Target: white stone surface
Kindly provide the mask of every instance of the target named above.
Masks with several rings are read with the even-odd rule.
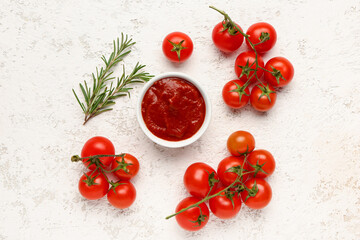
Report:
[[[355,0],[343,1],[228,1],[183,1],[167,0],[163,1],[127,0],[122,1],[56,0],[47,1],[33,0],[1,0],[0,5],[0,98],[1,106],[0,131],[0,239],[322,239],[360,239],[360,92],[359,88],[360,16],[360,2]],[[140,86],[135,87],[131,98],[119,99],[112,112],[101,115],[90,121],[86,126],[82,125],[82,113],[71,92],[83,80],[90,80],[90,74],[100,63],[100,56],[111,51],[110,42],[122,32],[130,34],[137,43],[125,61],[128,71],[138,61],[147,65],[147,70],[154,74],[170,71],[180,71],[196,77],[210,94],[214,113],[209,128],[202,138],[191,146],[180,149],[165,149],[154,144],[142,133],[136,120],[135,108]],[[273,190],[273,200],[267,208],[256,211],[243,207],[236,219],[222,221],[212,215],[207,227],[196,233],[185,232],[177,226],[175,219],[164,219],[187,194],[181,179],[187,166],[196,161],[204,161],[216,168],[219,161],[228,155],[225,144],[229,133],[239,129],[248,130],[255,136],[257,148],[263,148],[272,152],[277,162],[277,170],[269,180]],[[215,49],[210,36],[213,26],[223,18],[209,7],[213,5],[225,10],[245,29],[255,22],[266,21],[274,25],[278,33],[278,41],[274,49],[265,56],[265,60],[278,55],[285,56],[293,62],[296,71],[294,81],[278,94],[278,100],[273,110],[264,114],[257,113],[249,106],[239,111],[230,111],[221,100],[221,90],[224,84],[235,77],[233,66],[235,58],[245,47],[233,54],[225,56]],[[114,209],[106,200],[88,201],[81,198],[77,188],[78,180],[84,169],[81,164],[72,164],[69,159],[71,155],[80,153],[83,143],[95,134],[105,136],[112,140],[118,152],[130,152],[140,159],[141,169],[134,181],[138,195],[133,207],[122,211]],[[168,62],[161,53],[161,41],[166,34],[175,30],[184,31],[192,37],[195,47],[193,55],[188,62],[178,66]]]

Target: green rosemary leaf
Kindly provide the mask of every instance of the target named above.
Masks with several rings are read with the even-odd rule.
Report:
[[[84,81],[85,88],[88,100],[89,98],[90,100],[91,90],[88,86],[86,81]]]
[[[95,113],[94,116],[96,116],[104,112],[110,111],[114,109],[110,108],[107,108],[107,109],[100,110]]]
[[[101,57],[101,58],[105,64],[106,65],[108,65],[108,63],[104,55]]]
[[[85,99],[85,101],[88,105],[89,100],[88,96],[82,84],[79,84],[80,87],[82,92]]]
[[[106,95],[105,93],[107,92],[104,92],[102,93],[98,96],[94,102],[94,103],[90,111],[90,113],[93,113],[98,107],[101,102],[103,102],[104,99]]]
[[[75,92],[73,88],[72,90],[73,92],[77,100],[77,101],[81,107],[84,113],[85,113],[85,107],[84,106],[80,101],[76,93]]]
[[[128,94],[118,94],[113,96],[112,95],[112,99],[114,99],[124,96],[128,96]]]
[[[132,89],[134,88],[121,88],[123,89],[119,89],[118,92],[127,92]]]
[[[110,76],[113,72],[114,71],[110,71],[109,73],[104,75],[104,80],[111,80],[115,78],[115,77],[110,78]]]
[[[105,108],[109,106],[113,105],[116,103],[113,101],[107,101],[105,105],[102,107]]]
[[[120,55],[119,56],[117,59],[120,59],[124,57],[130,53],[132,51],[128,51]]]

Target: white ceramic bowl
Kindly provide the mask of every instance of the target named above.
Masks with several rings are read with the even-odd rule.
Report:
[[[153,78],[148,82],[145,85],[140,95],[137,106],[137,119],[139,123],[141,128],[147,137],[148,137],[154,142],[160,145],[171,148],[177,148],[186,146],[194,142],[201,137],[206,130],[210,122],[211,116],[211,104],[208,96],[205,91],[197,81],[191,77],[183,73],[177,72],[167,72],[169,73],[164,73],[157,76]],[[190,138],[179,141],[170,141],[162,139],[154,135],[147,127],[142,116],[142,112],[141,110],[143,98],[148,89],[152,86],[154,82],[167,77],[176,77],[181,78],[193,84],[200,92],[203,98],[205,103],[205,107],[206,111],[204,121],[200,129]]]

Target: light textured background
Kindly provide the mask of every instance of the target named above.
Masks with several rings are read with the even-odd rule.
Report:
[[[360,239],[360,92],[359,88],[360,64],[360,1],[354,1],[208,1],[156,1],[135,0],[115,1],[63,0],[51,1],[1,0],[0,5],[0,220],[0,239],[170,239],[302,239]],[[170,71],[180,71],[196,77],[209,93],[213,106],[212,122],[203,137],[193,145],[180,149],[166,149],[152,143],[141,131],[136,120],[135,107],[141,85],[135,88],[131,98],[118,99],[114,111],[101,115],[82,127],[82,113],[71,92],[83,80],[90,80],[90,74],[100,63],[100,56],[111,51],[110,42],[122,32],[130,34],[138,42],[124,62],[129,70],[138,61],[147,65],[147,70],[154,74]],[[273,190],[273,200],[265,210],[253,211],[244,206],[236,219],[224,221],[212,217],[205,229],[196,233],[185,232],[177,226],[175,219],[163,220],[172,212],[179,201],[187,196],[181,179],[187,166],[196,161],[204,161],[216,168],[219,161],[228,155],[225,144],[229,133],[239,129],[248,130],[255,136],[257,148],[264,148],[272,152],[277,162],[277,170],[269,180]],[[221,98],[222,85],[234,78],[233,64],[236,57],[245,47],[227,57],[214,48],[210,36],[213,26],[223,18],[207,6],[214,5],[227,11],[244,29],[258,21],[269,21],[278,31],[278,41],[274,49],[265,56],[265,60],[278,55],[284,56],[291,60],[296,70],[294,81],[279,93],[275,108],[266,114],[260,114],[248,107],[240,111],[232,111],[225,106]],[[80,153],[83,143],[95,135],[105,136],[112,140],[118,152],[130,152],[141,161],[141,170],[133,182],[137,190],[137,200],[131,208],[122,211],[114,209],[106,200],[88,201],[81,197],[77,189],[78,180],[84,169],[81,164],[72,164],[69,159],[71,155]],[[175,30],[184,31],[191,36],[195,44],[193,56],[180,67],[169,63],[161,53],[161,41],[166,34]]]

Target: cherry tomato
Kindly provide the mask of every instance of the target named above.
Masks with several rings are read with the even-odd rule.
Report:
[[[211,210],[212,213],[219,218],[223,219],[227,219],[235,217],[237,215],[241,208],[241,201],[237,193],[230,193],[229,191],[225,191],[218,196],[214,197],[209,200],[209,206]],[[216,191],[219,192],[225,188],[223,186]]]
[[[267,23],[263,22],[259,22],[254,24],[249,27],[246,33],[248,36],[249,34],[249,40],[254,44],[258,44],[258,45],[255,46],[256,51],[260,53],[266,52],[270,50],[275,44],[277,40],[277,34],[273,26]],[[246,41],[247,46],[252,49],[247,39]],[[265,41],[260,44],[259,44],[262,40],[264,40]]]
[[[236,59],[235,64],[235,70],[236,74],[240,79],[241,80],[245,82],[249,79],[251,78],[251,82],[253,83],[257,81],[253,70],[250,70],[256,68],[255,60],[256,54],[252,51],[246,51],[248,52],[244,52],[240,53]],[[261,56],[259,54],[258,57],[258,66],[264,68],[264,62]],[[260,78],[263,74],[263,69],[259,68],[258,67],[257,74],[258,78]]]
[[[115,150],[114,146],[110,140],[104,137],[98,136],[97,136],[88,140],[84,145],[82,149],[81,156],[82,158],[97,155],[113,155],[115,154]],[[106,167],[110,166],[111,162],[113,161],[114,157],[101,157],[100,160],[102,164]],[[84,159],[82,160],[85,166],[92,170],[95,170],[96,166],[95,164],[91,164],[89,167],[89,162],[85,162],[89,159]]]
[[[113,161],[111,166],[111,170],[118,169],[117,171],[113,172],[115,176],[116,176],[121,180],[129,180],[135,176],[136,176],[139,170],[139,162],[135,157],[130,154],[125,154],[124,158],[120,157],[116,157]]]
[[[193,43],[190,37],[184,33],[180,32],[173,32],[169,34],[168,34],[163,41],[162,47],[164,55],[171,61],[174,62],[182,62],[186,60],[191,56],[193,49]]]
[[[240,173],[241,167],[243,173],[247,171],[249,171],[249,167],[247,163],[244,164],[244,158],[243,156],[239,157],[231,156],[225,158],[221,161],[220,162],[218,166],[217,171],[219,178],[222,184],[226,187],[233,183],[237,178]],[[249,176],[249,174],[244,174],[242,180],[243,182],[247,180]],[[237,187],[238,184],[233,185]]]
[[[294,75],[294,69],[292,64],[286,58],[282,57],[275,57],[271,59],[266,63],[265,68],[266,69],[272,73],[265,71],[265,72],[264,76],[266,81],[270,84],[275,87],[282,87],[290,83]]]
[[[212,32],[212,38],[215,45],[221,51],[229,53],[234,51],[238,49],[242,44],[244,40],[244,37],[237,31],[235,27],[231,26],[231,24],[224,22],[219,22],[214,28]],[[242,29],[237,23],[236,25],[242,30]]]
[[[205,163],[198,162],[189,166],[186,171],[183,178],[184,184],[188,192],[192,195],[196,197],[203,198],[216,192],[219,179],[214,169]],[[212,191],[209,193],[210,189]]]
[[[245,182],[245,186],[249,189],[251,193],[249,195],[249,192],[245,190],[241,193],[241,198],[244,203],[249,207],[253,209],[259,209],[263,208],[268,205],[271,200],[272,196],[272,191],[270,186],[264,179],[260,178],[250,178],[249,180]],[[255,183],[256,181],[256,187],[255,185],[254,187]]]
[[[103,174],[97,171],[89,171],[80,178],[78,186],[80,194],[85,198],[89,200],[94,200],[99,199],[105,196],[108,191],[109,187],[109,184]]]
[[[250,171],[255,171],[255,173],[250,175],[258,178],[265,178],[269,176],[274,172],[275,168],[275,161],[273,156],[269,151],[261,149],[257,150],[255,150],[249,154],[247,158],[247,163],[248,161]]]
[[[246,154],[247,154],[253,151],[255,147],[255,140],[251,133],[250,133],[246,131],[236,131],[230,135],[227,141],[227,147],[230,153],[234,156],[240,156]]]
[[[110,204],[117,208],[122,209],[128,208],[132,205],[136,198],[136,190],[132,183],[128,181],[120,181],[116,183],[118,184],[118,186],[110,188],[107,195],[107,198]]]
[[[264,112],[270,110],[275,104],[277,96],[274,88],[268,85],[267,86],[257,85],[253,87],[253,88],[250,95],[250,102],[254,109],[258,111]]]
[[[232,108],[237,109],[244,107],[248,102],[249,100],[250,93],[249,88],[248,86],[244,86],[245,83],[239,80],[232,80],[225,84],[223,88],[222,93],[223,99],[226,105]]]
[[[204,227],[207,223],[209,219],[210,213],[208,208],[206,204],[205,203],[201,203],[198,207],[194,207],[187,210],[177,215],[176,216],[177,223],[184,229],[190,231],[197,231]],[[182,209],[201,201],[201,199],[194,197],[188,197],[184,199],[177,205],[176,209],[176,213]]]

